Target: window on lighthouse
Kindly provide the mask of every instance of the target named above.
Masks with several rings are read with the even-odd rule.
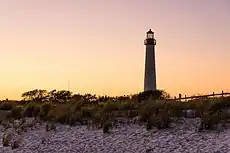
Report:
[[[152,33],[148,33],[147,35],[147,39],[153,39],[154,38],[154,34]]]

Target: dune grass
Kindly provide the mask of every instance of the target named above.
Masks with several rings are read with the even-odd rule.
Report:
[[[19,119],[27,117],[37,117],[44,121],[57,122],[63,124],[75,125],[78,124],[87,124],[91,123],[91,126],[95,125],[102,128],[102,125],[115,122],[117,118],[122,117],[128,119],[132,119],[139,116],[141,122],[146,124],[147,129],[154,127],[159,129],[164,128],[168,128],[172,122],[178,118],[186,116],[184,110],[195,110],[196,113],[194,117],[200,117],[201,121],[200,130],[205,129],[212,129],[215,125],[220,123],[220,121],[227,121],[229,117],[229,114],[227,110],[230,106],[230,98],[228,97],[213,99],[197,99],[186,102],[170,101],[166,101],[162,91],[148,95],[144,95],[144,93],[139,94],[132,97],[101,97],[97,98],[91,95],[73,95],[67,91],[55,91],[58,96],[51,95],[47,98],[50,93],[45,93],[45,91],[41,90],[42,93],[47,96],[42,97],[41,94],[35,92],[26,92],[31,94],[29,96],[23,93],[24,100],[20,102],[10,102],[5,101],[0,104],[1,121],[13,119]],[[36,94],[41,97],[35,97]]]

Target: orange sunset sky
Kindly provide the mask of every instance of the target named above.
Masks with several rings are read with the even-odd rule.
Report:
[[[204,94],[213,92],[230,91],[230,0],[224,0],[0,0],[0,99],[19,99],[23,92],[34,89],[68,89],[68,79],[70,90],[75,93],[93,93],[101,95],[107,94],[112,96],[136,93],[143,90],[144,74],[144,62],[145,50],[144,41],[147,31],[151,28],[155,33],[157,43],[156,51],[157,88],[162,89],[174,96],[180,93],[190,95],[199,93]]]

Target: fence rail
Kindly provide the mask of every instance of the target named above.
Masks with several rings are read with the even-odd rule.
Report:
[[[184,101],[196,99],[209,98],[215,98],[219,96],[219,97],[223,97],[230,96],[230,93],[228,92],[225,93],[223,90],[221,93],[217,93],[215,94],[214,92],[211,94],[204,95],[192,96],[187,97],[186,94],[183,98],[181,93],[180,95],[179,93],[179,97],[177,97],[179,98],[175,97],[172,99],[167,99],[167,101],[174,100],[179,101],[186,100]]]

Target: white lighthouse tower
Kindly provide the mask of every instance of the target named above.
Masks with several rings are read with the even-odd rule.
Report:
[[[156,89],[156,76],[155,59],[155,49],[156,41],[154,37],[154,32],[151,31],[151,28],[147,33],[147,34],[146,38],[144,42],[146,46],[145,64],[145,68],[144,85],[144,91],[155,91]]]

